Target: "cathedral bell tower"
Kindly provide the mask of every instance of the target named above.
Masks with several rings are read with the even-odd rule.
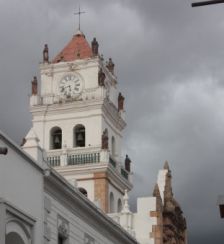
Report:
[[[122,159],[122,132],[126,125],[125,119],[124,102],[124,96],[118,91],[118,87],[117,79],[114,73],[114,64],[111,58],[105,63],[102,56],[99,55],[98,50],[99,45],[95,38],[94,38],[90,46],[83,33],[79,30],[61,52],[50,62],[48,48],[46,44],[43,51],[43,61],[40,65],[40,81],[38,82],[36,76],[32,82],[32,94],[30,100],[30,110],[32,114],[33,122],[32,134],[36,134],[40,146],[46,153],[46,159],[52,167],[53,167],[70,182],[74,182],[81,192],[98,205],[101,209],[107,213],[117,212],[121,211],[123,205],[122,201],[125,190],[131,191],[132,187],[130,180],[131,171],[129,158]],[[25,149],[30,145],[26,144],[29,140],[29,132],[23,147]]]

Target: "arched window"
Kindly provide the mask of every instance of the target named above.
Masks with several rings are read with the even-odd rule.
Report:
[[[53,127],[51,130],[50,135],[50,149],[61,149],[62,147],[62,132],[61,128],[57,127]]]
[[[117,211],[118,213],[122,211],[122,202],[120,198],[119,197],[117,207]]]
[[[8,244],[26,244],[22,238],[21,239],[20,235],[15,232],[11,232],[6,235],[6,239],[5,243]]]
[[[116,153],[116,149],[115,140],[114,136],[112,136],[111,141],[111,152],[113,157],[115,157]]]
[[[74,127],[74,147],[85,147],[85,127],[82,125],[78,125]]]
[[[81,187],[78,188],[81,193],[87,197],[88,197],[88,193],[87,193],[86,189],[85,189]]]
[[[109,200],[110,204],[110,213],[114,213],[114,196],[112,192],[110,194],[110,202]]]

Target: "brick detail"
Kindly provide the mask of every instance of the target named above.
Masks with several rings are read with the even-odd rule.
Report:
[[[152,228],[150,235],[150,238],[154,239],[154,244],[163,244],[163,223],[162,208],[162,204],[161,197],[159,196],[157,197],[156,198],[156,210],[154,211],[150,211],[149,213],[149,217],[154,218],[156,218],[156,225],[153,225]]]
[[[101,208],[104,212],[108,213],[109,210],[108,205],[109,207],[108,198],[108,181],[107,174],[105,173],[94,173],[94,193],[95,201],[99,201],[100,203]]]
[[[163,242],[163,230],[162,225],[153,225],[152,228],[152,232],[150,234],[150,238],[154,238],[155,242],[153,243],[158,244],[162,244]]]

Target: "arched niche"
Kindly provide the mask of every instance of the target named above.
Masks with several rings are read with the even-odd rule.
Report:
[[[117,211],[119,214],[122,210],[122,202],[120,198],[119,197],[117,204]]]
[[[53,127],[50,131],[50,149],[54,150],[57,149],[61,149],[62,147],[62,131],[60,127]]]
[[[110,206],[109,204],[110,209],[110,213],[114,213],[115,207],[114,196],[113,192],[110,192],[109,199]]]

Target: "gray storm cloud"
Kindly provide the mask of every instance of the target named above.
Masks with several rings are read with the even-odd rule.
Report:
[[[115,62],[120,87],[126,97],[126,106],[128,126],[125,131],[124,144],[124,152],[129,154],[133,162],[135,187],[132,196],[132,205],[134,209],[136,196],[142,196],[151,194],[158,172],[165,160],[169,161],[173,176],[174,192],[183,209],[188,221],[189,242],[194,244],[223,243],[224,235],[223,229],[224,223],[219,217],[216,199],[218,194],[224,193],[223,185],[224,155],[224,73],[223,69],[224,53],[223,45],[224,35],[224,5],[192,9],[188,0],[137,0],[118,0],[114,1],[86,0],[80,3],[86,13],[82,18],[82,28],[89,42],[95,36],[99,42],[101,51],[106,59],[111,56]],[[31,118],[29,111],[30,81],[34,75],[38,75],[38,65],[41,59],[43,45],[48,42],[52,58],[73,35],[77,24],[73,14],[78,6],[78,2],[53,0],[41,1],[16,0],[6,1],[0,0],[0,26],[1,32],[0,51],[0,128],[19,143],[31,125]]]

